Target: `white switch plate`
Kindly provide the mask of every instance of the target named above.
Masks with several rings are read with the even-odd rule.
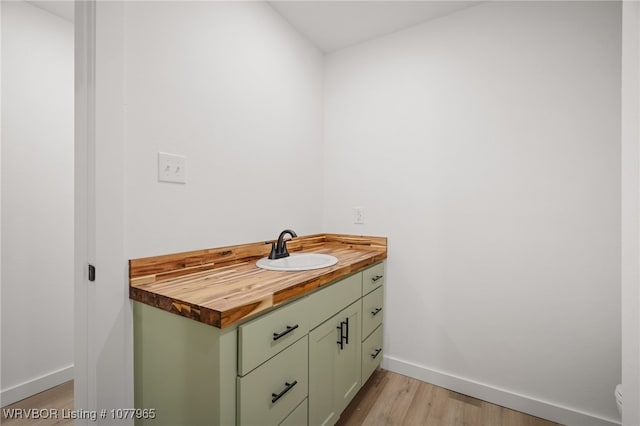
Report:
[[[158,152],[158,180],[161,182],[181,183],[182,184],[186,183],[186,157],[181,155],[171,154],[162,152]]]
[[[364,207],[355,207],[354,210],[354,223],[357,224],[364,224]]]

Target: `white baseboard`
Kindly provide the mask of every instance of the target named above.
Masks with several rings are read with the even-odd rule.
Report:
[[[505,407],[565,425],[596,426],[617,426],[621,424],[619,420],[604,418],[591,413],[584,412],[527,396],[515,393],[461,377],[431,369],[427,367],[394,357],[385,355],[382,364],[382,368],[454,391]]]
[[[0,394],[0,406],[5,406],[16,402],[73,379],[74,378],[73,365],[71,365],[49,373],[20,384],[11,387],[7,389],[3,389]]]

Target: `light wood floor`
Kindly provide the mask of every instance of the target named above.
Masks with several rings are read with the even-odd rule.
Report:
[[[555,423],[502,407],[385,370],[378,369],[346,409],[336,426],[358,426],[362,425],[379,426],[401,425],[406,426],[558,426]]]
[[[40,426],[63,425],[73,425],[73,419],[62,419],[62,409],[68,411],[73,409],[73,381],[69,381],[60,385],[35,395],[31,397],[2,408],[2,413],[0,419],[0,423],[7,426],[28,425]],[[53,418],[45,419],[6,419],[5,414],[6,409],[30,409],[57,409],[58,419]]]
[[[385,370],[378,369],[341,416],[337,426],[389,426],[393,425],[412,426],[557,426],[557,424],[454,392]],[[61,385],[3,408],[55,408],[60,412],[73,409],[73,382],[69,381]],[[72,425],[72,420],[54,419],[28,420],[6,419],[3,412],[0,423],[7,426],[28,425],[44,426],[65,424]]]

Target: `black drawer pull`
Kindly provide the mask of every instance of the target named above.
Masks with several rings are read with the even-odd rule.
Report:
[[[285,388],[278,394],[272,393],[272,403],[276,402],[289,391],[298,383],[296,379],[291,383],[285,382]]]
[[[373,277],[370,279],[374,282],[378,282],[377,281],[383,278],[383,275],[377,275]]]
[[[376,308],[372,311],[371,312],[372,316],[376,316],[378,313],[382,311],[382,308]]]
[[[339,342],[338,340],[337,343],[339,346],[341,351],[342,350],[344,349],[344,330],[343,325],[344,327],[344,322],[341,321],[339,326],[335,327],[340,330]]]
[[[293,326],[287,326],[285,331],[284,331],[280,333],[273,333],[273,340],[275,341],[281,338],[299,327],[299,325],[297,324]]]
[[[372,359],[374,359],[381,353],[382,349],[383,348],[379,348],[377,349],[376,349],[374,353],[371,354]]]

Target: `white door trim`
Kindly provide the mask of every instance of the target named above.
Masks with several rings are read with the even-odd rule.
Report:
[[[128,275],[125,234],[125,1],[80,0],[76,2],[76,132],[76,274],[75,309],[76,409],[98,413],[98,424],[134,425],[133,419],[114,418],[113,410],[133,407],[133,324],[131,304],[128,295]],[[87,270],[89,262],[97,267],[95,281],[89,283]],[[80,419],[76,424],[97,424]]]

